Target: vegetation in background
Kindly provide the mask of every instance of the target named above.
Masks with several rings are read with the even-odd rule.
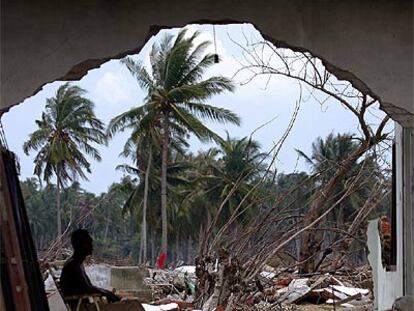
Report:
[[[168,168],[169,210],[168,227],[171,238],[170,253],[171,261],[193,263],[199,244],[199,236],[216,216],[223,200],[228,194],[232,186],[238,182],[241,171],[247,176],[237,191],[232,194],[225,212],[220,213],[220,220],[215,229],[216,233],[228,220],[235,208],[264,172],[262,160],[264,156],[256,142],[246,138],[237,139],[229,137],[220,145],[196,154],[191,154],[185,149],[171,157]],[[113,183],[104,194],[97,195],[84,191],[76,181],[62,190],[61,198],[63,227],[70,225],[70,219],[78,217],[80,210],[86,207],[93,210],[89,218],[79,225],[90,230],[96,242],[95,255],[102,258],[117,259],[133,258],[134,262],[148,262],[153,264],[161,249],[160,239],[161,235],[160,184],[161,154],[154,154],[154,162],[149,173],[148,208],[147,220],[148,234],[144,257],[142,242],[142,205],[145,193],[145,174],[131,167],[122,166],[126,175],[121,181]],[[255,219],[259,213],[263,213],[272,208],[272,202],[280,200],[274,214],[287,209],[289,217],[284,220],[287,224],[300,226],[302,217],[306,214],[312,198],[321,186],[321,179],[325,178],[323,174],[316,178],[305,172],[287,174],[281,173],[267,180],[256,192],[256,196],[250,200],[248,210],[239,217],[232,227],[236,232]],[[36,178],[30,178],[21,183],[35,243],[39,251],[46,249],[55,238],[56,226],[56,203],[54,199],[57,189],[52,183],[42,187]],[[366,170],[370,172],[369,178],[361,188],[329,214],[325,228],[334,230],[325,236],[326,246],[337,238],[334,228],[345,229],[352,223],[363,203],[369,196],[376,179],[381,178],[389,179],[376,164],[376,160],[373,156],[367,159]],[[345,144],[344,139],[352,146],[352,139],[350,135],[330,135],[324,139],[318,138],[314,143],[315,148],[309,159],[316,165],[316,157],[322,163],[330,160],[330,156],[320,154],[321,144],[332,147],[339,144]],[[353,261],[364,262],[365,250],[359,241],[355,241]],[[300,241],[296,240],[290,244],[286,250],[294,259],[299,256]],[[386,214],[389,202],[385,199],[372,213],[372,215]],[[366,240],[363,229],[356,232],[361,241]],[[325,174],[329,174],[333,167],[324,169]],[[269,234],[279,235],[278,230]]]
[[[387,170],[379,163],[382,155],[376,152],[377,146],[387,140],[389,135],[385,130],[388,116],[375,125],[367,124],[365,114],[377,101],[359,92],[337,90],[339,86],[314,58],[305,53],[285,56],[278,50],[272,50],[274,56],[282,60],[282,67],[271,66],[271,60],[260,59],[261,54],[245,50],[249,62],[246,68],[254,75],[278,75],[293,79],[335,100],[348,109],[358,120],[361,130],[359,134],[332,134],[313,142],[311,155],[297,151],[309,164],[310,172],[279,173],[271,169],[277,150],[265,153],[253,138],[220,137],[205,126],[204,121],[239,124],[240,120],[233,112],[205,104],[214,95],[235,89],[233,83],[225,77],[203,78],[206,70],[214,64],[214,55],[205,52],[210,42],[195,43],[199,34],[187,35],[184,29],[176,37],[166,36],[152,47],[149,69],[130,57],[121,61],[147,93],[144,103],[111,119],[106,135],[110,138],[118,132],[127,131],[131,133],[121,153],[123,157],[131,159],[133,164],[120,164],[117,168],[126,174],[121,181],[113,183],[106,192],[99,195],[85,192],[77,181],[78,176],[85,179],[90,167],[84,154],[99,160],[101,156],[90,143],[101,144],[106,142],[103,125],[94,115],[92,103],[82,96],[85,91],[68,83],[61,87],[54,98],[49,99],[41,120],[37,121],[38,128],[24,145],[25,152],[39,151],[35,161],[35,174],[40,178],[23,180],[22,187],[36,244],[39,250],[47,249],[51,243],[56,249],[55,233],[69,232],[79,226],[89,228],[96,241],[95,254],[99,257],[114,259],[132,258],[136,262],[153,264],[160,252],[168,252],[168,261],[193,263],[197,254],[206,263],[212,258],[225,259],[230,251],[232,263],[245,262],[246,266],[236,273],[248,280],[253,279],[263,264],[278,258],[282,251],[306,272],[313,272],[319,269],[326,255],[333,252],[339,258],[330,262],[339,266],[350,249],[353,253],[353,261],[357,263],[365,261],[364,224],[370,215],[387,212],[391,179]],[[187,141],[191,133],[203,141],[215,142],[215,146],[206,151],[189,153]],[[306,70],[296,71],[289,59],[296,59]],[[53,174],[57,177],[56,187],[51,181]],[[213,287],[205,291],[206,299]]]

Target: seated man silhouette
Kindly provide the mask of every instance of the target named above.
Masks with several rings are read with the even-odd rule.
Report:
[[[144,310],[140,303],[136,301],[126,301],[114,303],[120,301],[120,297],[108,290],[94,286],[90,280],[84,269],[83,263],[87,256],[91,255],[93,250],[93,240],[88,231],[84,229],[77,229],[72,233],[71,238],[73,249],[73,255],[65,263],[61,273],[60,282],[61,289],[64,295],[65,296],[99,294],[105,297],[109,303],[107,308],[101,308],[101,310],[135,310],[139,311]],[[118,306],[116,308],[112,308],[109,306],[113,304]],[[77,305],[75,301],[73,305]]]

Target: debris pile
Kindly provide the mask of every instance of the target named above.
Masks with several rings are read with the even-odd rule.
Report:
[[[296,272],[276,269],[266,265],[251,284],[244,284],[246,290],[232,293],[227,301],[222,301],[210,309],[210,303],[201,303],[199,299],[200,295],[197,289],[198,280],[196,276],[194,266],[184,266],[174,269],[148,269],[148,277],[144,278],[144,283],[152,292],[152,303],[142,304],[147,311],[160,311],[167,310],[171,311],[192,310],[215,311],[224,310],[264,310],[287,311],[318,310],[372,310],[372,290],[370,281],[371,275],[369,269],[365,268],[355,269],[351,271],[343,270],[334,274],[316,274],[300,275]],[[94,283],[98,282],[100,286],[108,285],[99,282],[108,275],[107,270],[108,266],[90,266],[88,271]],[[44,282],[49,290],[53,291],[48,281]],[[138,299],[142,301],[142,297],[124,297],[128,299]]]
[[[333,274],[317,274],[302,276],[295,272],[278,271],[270,266],[266,266],[254,282],[248,286],[250,291],[238,297],[243,297],[237,301],[233,301],[232,310],[302,310],[302,306],[314,305],[314,311],[319,306],[327,308],[334,308],[340,310],[370,310],[372,302],[370,283],[370,272],[367,268],[356,269],[352,271],[343,271]],[[152,290],[155,303],[159,305],[176,304],[178,310],[194,310],[198,304],[195,285],[197,281],[194,267],[187,266],[171,270],[150,270],[150,277],[146,278],[145,282]],[[218,305],[214,310],[227,310],[225,306]],[[208,310],[205,303],[200,309]],[[365,284],[366,288],[359,285]]]
[[[151,288],[153,295],[153,299],[156,301],[163,299],[169,299],[187,302],[192,302],[195,296],[197,279],[196,279],[194,266],[182,266],[174,270],[149,269],[149,274],[150,276],[144,279],[144,283]]]
[[[278,305],[281,311],[282,306],[288,307],[294,305],[298,306],[305,304],[322,305],[340,308],[343,308],[339,310],[351,310],[364,307],[369,311],[372,305],[371,289],[358,287],[358,283],[368,284],[370,279],[370,272],[366,269],[357,269],[352,273],[343,271],[342,273],[330,274],[316,274],[305,276],[301,276],[296,273],[279,272],[275,269],[266,265],[265,268],[258,276],[256,290],[244,301],[245,305],[253,307],[255,304],[262,309],[273,309]]]

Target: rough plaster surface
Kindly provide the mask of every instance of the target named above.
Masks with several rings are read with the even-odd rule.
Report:
[[[391,309],[395,300],[402,295],[402,269],[395,271],[387,271],[382,267],[381,246],[378,228],[378,219],[369,222],[367,234],[368,238],[367,242],[369,251],[368,259],[372,270],[373,280],[374,310],[382,311],[386,311]]]
[[[404,194],[403,189],[403,156],[403,137],[404,131],[401,126],[396,125],[395,134],[396,154],[401,156],[396,157],[396,198],[397,216],[396,220],[397,230],[397,266],[395,271],[386,271],[382,264],[381,244],[378,227],[378,219],[369,221],[367,232],[368,260],[371,267],[374,286],[373,288],[374,302],[374,310],[383,311],[391,309],[395,300],[403,295],[403,277],[404,273],[403,266],[403,247],[404,243],[403,224],[403,206],[404,202],[403,197]],[[414,309],[409,311],[414,311]]]
[[[120,267],[115,266],[111,268],[111,286],[119,290],[141,290],[146,288],[144,282],[144,278],[149,276],[147,269],[143,269],[133,266],[129,266],[131,267],[126,266]]]
[[[405,283],[405,290],[404,294],[414,296],[414,218],[414,128],[404,128],[403,137],[404,147],[402,151],[404,172],[404,180],[403,182],[404,188],[408,191],[404,197],[404,212],[403,216],[404,222],[404,250],[405,258],[404,265],[405,273],[404,271]],[[414,311],[414,304],[413,306],[413,311]]]
[[[397,120],[406,125],[414,124],[413,75],[413,5],[411,0],[328,0],[223,0],[219,1],[199,0],[153,1],[133,0],[104,1],[100,0],[66,1],[61,0],[49,1],[44,0],[32,1],[1,1],[1,96],[0,109],[4,110],[36,92],[46,83],[58,79],[69,80],[78,79],[89,70],[112,58],[118,58],[130,53],[139,51],[148,37],[162,28],[181,26],[195,22],[215,22],[219,23],[242,22],[252,22],[265,37],[277,45],[309,51],[322,58],[329,69],[339,77],[350,80],[356,87],[381,99],[386,110]]]

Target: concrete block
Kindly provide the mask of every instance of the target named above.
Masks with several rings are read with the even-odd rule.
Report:
[[[149,273],[147,269],[131,266],[114,267],[111,267],[111,286],[118,290],[125,291],[131,291],[142,290],[147,288],[144,282],[144,278],[149,277]]]

